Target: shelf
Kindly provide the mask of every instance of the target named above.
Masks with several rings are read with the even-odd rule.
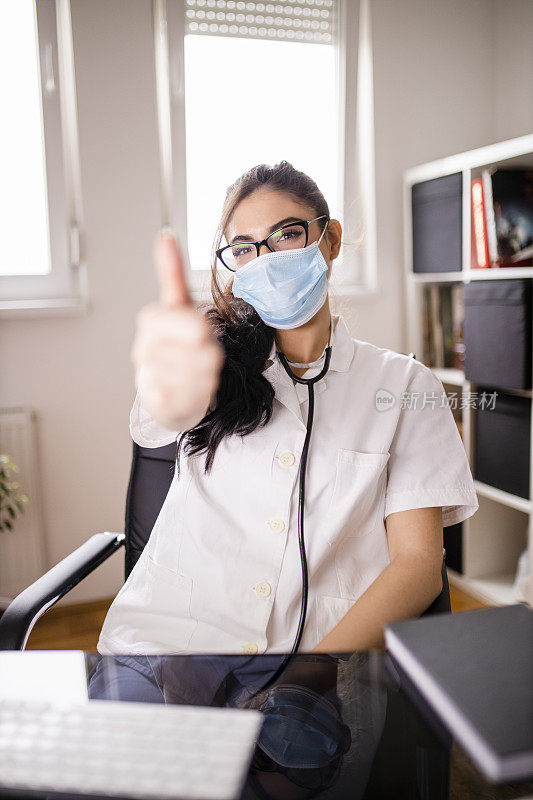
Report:
[[[438,282],[438,283],[463,281],[464,271],[449,271],[451,272],[431,273],[416,273],[412,272],[408,273],[413,282],[418,283],[425,283]]]
[[[472,181],[482,176],[483,169],[525,167],[533,170],[533,134],[504,141],[416,166],[403,173],[404,274],[406,333],[405,349],[422,355],[427,345],[428,333],[428,316],[425,295],[436,287],[448,295],[451,289],[460,305],[465,299],[462,292],[472,281],[533,279],[533,266],[492,267],[485,269],[472,268],[476,262],[472,261],[471,198]],[[514,586],[518,561],[526,547],[533,548],[533,454],[530,441],[531,499],[524,498],[474,479],[474,488],[479,498],[479,510],[462,524],[462,566],[469,577],[448,569],[450,581],[483,603],[490,605],[506,605],[521,602],[515,595]],[[413,272],[414,257],[420,259],[427,250],[413,247],[413,185],[458,173],[462,173],[461,219],[460,244],[456,239],[448,256],[434,265],[439,271],[454,264],[453,271]],[[467,378],[463,370],[427,365],[449,393],[462,394],[459,420],[455,417],[472,474],[475,470],[476,409],[482,391],[533,398],[533,389],[521,390],[479,385]],[[454,182],[454,214],[459,217],[459,193],[461,182],[458,175]],[[528,590],[528,602],[533,606],[533,583]],[[431,265],[431,261],[416,260],[418,267]],[[436,363],[455,363],[447,359]]]
[[[499,394],[521,396],[519,397],[533,398],[533,389],[519,389],[503,386],[497,386],[493,384],[486,384],[488,383],[479,384],[472,381],[468,381],[472,391],[477,391],[478,388],[482,390],[489,388],[495,391]],[[465,375],[462,380],[466,384],[467,381]],[[437,368],[431,368],[434,372]]]
[[[517,278],[533,278],[533,267],[511,267],[509,268],[498,268],[474,269],[464,270],[463,273],[465,280],[510,279]]]
[[[515,267],[512,268],[465,269],[461,271],[451,272],[429,273],[419,273],[409,272],[408,274],[411,280],[415,283],[433,283],[468,282],[472,280],[516,279],[523,278],[533,278],[533,267]]]
[[[477,392],[478,385],[467,380],[463,371],[453,368],[449,368],[429,367],[434,374],[440,379],[442,383],[463,387],[470,386],[470,391]],[[485,384],[479,386],[483,391],[487,388],[493,389],[499,394],[511,395],[529,398],[533,398],[533,389],[523,390],[506,387],[489,387]]]
[[[430,367],[431,371],[444,383],[457,386],[462,386],[465,382],[465,376],[463,371],[453,368],[444,368]]]
[[[497,392],[497,394],[511,395],[529,398],[533,398],[533,389],[525,390],[515,389],[507,387],[503,387],[491,386],[489,387],[485,384],[477,384],[471,383],[471,386],[476,387],[478,386],[483,389],[488,388],[492,389]],[[472,390],[477,392],[477,389]]]
[[[503,394],[504,393],[529,398],[533,398],[533,390],[530,389],[528,390],[511,389],[505,388],[501,390]]]
[[[411,168],[404,173],[404,180],[408,186],[418,182],[470,169],[482,168],[488,165],[498,164],[502,166],[508,166],[502,162],[513,160],[520,163],[530,163],[533,149],[533,134],[527,134],[520,137],[495,143]]]
[[[521,601],[515,597],[514,589],[515,573],[503,573],[490,576],[475,578],[468,578],[447,567],[448,578],[450,582],[474,597],[479,600],[490,605],[507,605],[519,603]]]
[[[474,486],[477,493],[482,496],[527,514],[532,513],[532,504],[531,500],[514,495],[474,479]]]

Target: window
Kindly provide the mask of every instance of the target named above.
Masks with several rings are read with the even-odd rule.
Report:
[[[0,309],[4,314],[25,309],[64,308],[80,306],[80,271],[78,246],[79,196],[74,179],[76,171],[76,135],[72,46],[68,0],[48,1],[18,0],[0,4],[0,90],[3,106],[0,133]]]
[[[332,216],[342,221],[345,244],[335,264],[334,283],[342,292],[367,292],[375,289],[375,236],[371,58],[367,1],[325,0],[286,0],[277,3],[207,0],[154,0],[156,61],[165,223],[172,224],[189,253],[191,285],[198,291],[208,291],[213,242],[227,187],[245,170],[258,163],[277,163],[284,158],[313,178],[324,193]]]

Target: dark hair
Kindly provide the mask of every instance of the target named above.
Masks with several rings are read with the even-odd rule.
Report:
[[[274,389],[262,373],[275,338],[276,329],[266,325],[249,303],[232,295],[231,290],[232,281],[224,288],[219,285],[216,250],[239,203],[260,188],[266,187],[292,195],[295,199],[310,206],[317,216],[324,215],[329,219],[329,207],[322,193],[314,181],[304,173],[297,170],[287,160],[273,166],[263,164],[253,167],[236,180],[227,190],[219,225],[212,248],[211,287],[213,302],[204,312],[225,352],[225,362],[222,369],[214,409],[210,410],[195,427],[183,433],[178,442],[176,454],[178,473],[181,447],[184,442],[184,452],[192,454],[206,452],[205,473],[210,471],[217,447],[225,436],[233,434],[247,435],[260,425],[266,424],[271,419],[274,393]],[[327,219],[323,219],[322,226],[327,225]]]

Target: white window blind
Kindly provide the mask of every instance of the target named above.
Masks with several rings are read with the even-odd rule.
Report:
[[[242,0],[187,0],[186,21],[186,34],[216,35],[321,44],[333,44],[336,37],[336,0],[287,0],[275,3],[249,2]]]

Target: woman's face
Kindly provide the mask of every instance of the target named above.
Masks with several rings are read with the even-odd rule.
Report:
[[[296,220],[312,220],[319,215],[310,207],[286,193],[265,188],[257,190],[238,204],[227,226],[225,233],[228,244],[235,239],[262,241],[275,229]],[[338,221],[331,219],[327,230],[322,239],[319,246],[328,266],[327,277],[330,277],[332,260],[339,254],[341,229]],[[322,231],[324,219],[310,223],[308,244],[318,240]],[[269,251],[266,245],[262,245],[260,255]]]

